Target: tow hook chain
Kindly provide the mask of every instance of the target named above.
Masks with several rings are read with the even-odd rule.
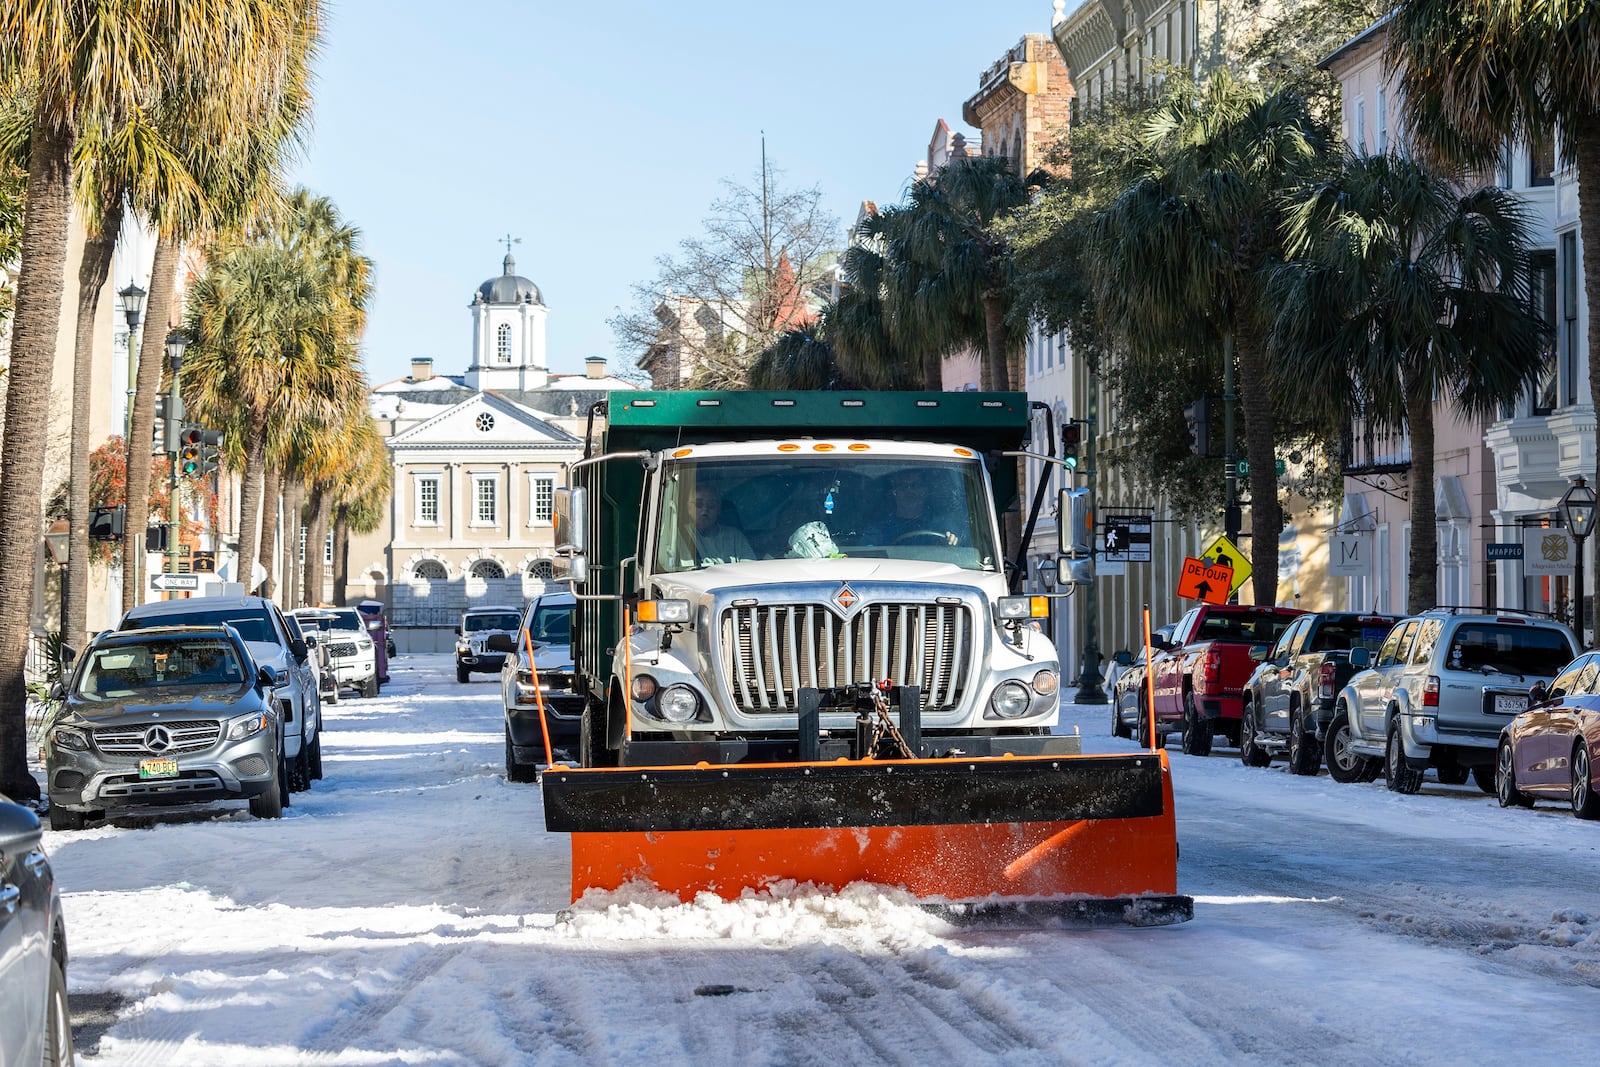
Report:
[[[871,687],[871,701],[875,716],[868,753],[875,754],[885,737],[891,738],[899,758],[910,759],[915,758],[889,714],[890,703],[889,696],[893,681],[886,678]]]

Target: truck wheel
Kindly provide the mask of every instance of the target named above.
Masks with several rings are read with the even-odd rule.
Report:
[[[1246,700],[1243,705],[1240,726],[1240,759],[1245,766],[1261,768],[1269,766],[1272,760],[1270,753],[1257,746],[1253,710],[1250,701]]]
[[[1122,700],[1120,696],[1114,696],[1112,703],[1112,733],[1115,738],[1129,739],[1133,731],[1122,722]]]
[[[507,781],[513,783],[530,783],[537,780],[537,768],[533,765],[520,763],[516,761],[510,730],[508,725],[505,732],[505,761]]]
[[[362,692],[363,697],[369,699],[378,697],[379,687],[378,682],[375,675],[368,679],[363,683]]]
[[[1306,729],[1304,721],[1297,707],[1291,713],[1291,718],[1288,749],[1288,761],[1290,773],[1303,776],[1315,776],[1320,769],[1321,757],[1321,747],[1314,734]]]
[[[1330,776],[1336,781],[1345,784],[1373,781],[1380,767],[1378,761],[1353,752],[1350,747],[1351,735],[1347,710],[1341,702],[1329,727],[1326,747],[1326,761]]]
[[[1600,800],[1593,788],[1590,758],[1585,740],[1580,736],[1576,742],[1570,762],[1571,776],[1571,787],[1570,800],[1573,813],[1578,819],[1589,820],[1600,819]]]
[[[1451,764],[1436,768],[1436,775],[1441,784],[1452,785],[1463,785],[1469,777],[1469,769],[1456,764]]]
[[[456,674],[458,683],[465,684],[470,681],[470,671],[464,666],[458,664]]]
[[[616,762],[615,755],[606,747],[605,730],[601,706],[591,703],[585,709],[580,721],[580,762],[583,767],[600,767],[613,766]]]
[[[320,728],[310,748],[309,768],[310,772],[310,778],[314,780],[322,780],[324,776],[323,772],[321,748],[321,732]]]
[[[1406,795],[1418,794],[1422,784],[1424,772],[1409,766],[1405,757],[1401,732],[1399,725],[1391,725],[1385,751],[1385,772],[1388,790]]]
[[[282,752],[280,748],[278,759],[278,770],[266,792],[249,799],[249,810],[254,817],[262,819],[276,819],[281,817],[285,800],[283,764]]]
[[[1532,807],[1534,798],[1518,789],[1515,777],[1512,749],[1509,743],[1502,743],[1497,753],[1495,773],[1496,796],[1501,807]]]
[[[327,702],[331,704],[337,704],[339,700],[339,687],[336,680],[334,685],[327,696]]]
[[[87,816],[85,812],[68,809],[52,805],[48,810],[49,825],[52,830],[65,831],[74,831],[81,830],[86,826]]]
[[[1199,714],[1191,691],[1184,696],[1185,726],[1181,746],[1183,753],[1203,757],[1209,755],[1212,745],[1213,723]]]
[[[1141,709],[1135,730],[1135,735],[1138,745],[1145,748],[1160,748],[1165,746],[1166,737],[1165,733],[1158,733],[1154,747],[1151,743],[1148,714],[1148,709]]]

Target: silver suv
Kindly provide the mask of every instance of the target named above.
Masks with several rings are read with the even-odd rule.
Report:
[[[1326,745],[1329,773],[1338,781],[1370,781],[1383,772],[1392,791],[1409,794],[1419,791],[1425,770],[1432,766],[1443,784],[1462,784],[1469,774],[1484,793],[1495,794],[1494,758],[1502,728],[1529,705],[1529,688],[1536,682],[1546,684],[1578,653],[1573,632],[1552,619],[1511,611],[1482,613],[1475,609],[1440,608],[1400,621],[1390,630],[1376,656],[1364,649],[1351,650],[1350,663],[1357,671],[1338,695]]]

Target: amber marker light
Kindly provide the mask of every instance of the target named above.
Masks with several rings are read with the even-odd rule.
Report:
[[[871,450],[871,446],[865,443],[861,443],[853,443],[848,446],[848,450],[855,452],[863,452]]]
[[[818,443],[813,446],[813,450],[819,452],[829,452],[834,451],[836,446],[830,443]]]
[[[792,443],[784,443],[777,446],[778,451],[783,452],[796,452],[800,450],[800,446]]]
[[[971,458],[976,454],[970,450],[963,448],[955,448],[954,453],[959,456],[966,458]]]
[[[682,458],[692,454],[692,449],[688,448],[683,448],[675,451],[673,454],[673,458]]]

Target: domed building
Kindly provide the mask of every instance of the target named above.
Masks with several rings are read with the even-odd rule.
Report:
[[[524,391],[544,389],[549,383],[545,331],[548,309],[536,284],[517,273],[513,256],[509,252],[504,256],[502,275],[484,281],[475,292],[470,306],[473,320],[473,358],[465,376],[465,385],[473,390]]]

